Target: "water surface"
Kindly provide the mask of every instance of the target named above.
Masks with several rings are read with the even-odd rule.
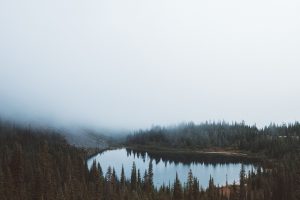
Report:
[[[160,160],[156,161],[152,160],[153,167],[153,171],[154,175],[153,180],[156,187],[162,186],[163,184],[168,185],[173,183],[177,172],[181,183],[186,183],[188,173],[191,168],[194,176],[198,178],[200,185],[204,188],[207,188],[210,176],[212,176],[216,185],[226,185],[226,176],[227,178],[228,184],[232,184],[234,181],[238,183],[239,181],[239,176],[242,164],[240,163],[229,163],[225,164],[223,163],[209,164],[201,162],[195,162],[188,164],[181,162],[176,162],[168,161],[168,162]],[[119,178],[120,176],[122,165],[124,166],[125,175],[128,180],[130,178],[132,166],[133,162],[135,162],[137,170],[139,169],[142,177],[143,177],[145,170],[148,170],[149,163],[151,159],[147,153],[143,156],[137,156],[124,148],[122,149],[109,150],[97,155],[96,155],[88,160],[88,167],[91,167],[94,160],[101,165],[103,171],[105,174],[109,166],[113,167],[116,171]],[[246,172],[252,169],[254,170],[254,165],[248,164],[244,164]]]

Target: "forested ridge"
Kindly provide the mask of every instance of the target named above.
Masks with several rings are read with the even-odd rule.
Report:
[[[208,123],[208,122],[197,125],[191,122],[191,123],[184,124],[172,127],[164,127],[156,126],[148,130],[140,130],[128,136],[126,142],[127,146],[134,145],[140,145],[146,147],[154,147],[184,149],[192,150],[219,149],[228,149],[241,151],[268,156],[270,158],[279,158],[289,154],[291,154],[299,152],[300,136],[300,124],[297,122],[290,124],[279,125],[271,124],[263,128],[259,129],[255,126],[246,125],[244,122],[240,123],[234,123],[230,124],[225,122],[213,123]]]
[[[131,177],[125,177],[124,170],[117,172],[112,168],[102,169],[100,164],[94,163],[89,171],[86,163],[87,155],[86,150],[69,145],[63,136],[54,131],[20,127],[5,123],[0,123],[0,199],[108,199],[143,199],[194,200],[198,199],[209,200],[267,200],[271,199],[278,200],[289,200],[300,199],[299,138],[299,124],[297,123],[286,126],[273,126],[261,130],[241,124],[218,127],[219,125],[208,124],[207,132],[202,136],[200,132],[196,132],[197,125],[189,125],[185,127],[176,128],[171,131],[167,131],[162,128],[148,131],[141,131],[128,138],[127,143],[145,145],[154,144],[174,147],[179,146],[186,149],[207,148],[211,146],[228,147],[261,153],[266,155],[274,161],[271,168],[258,168],[257,172],[247,172],[242,168],[240,174],[240,182],[222,187],[215,185],[212,177],[209,182],[209,187],[204,189],[190,171],[186,183],[181,183],[177,177],[174,183],[156,189],[153,184],[153,167],[151,161],[146,172],[140,172],[132,162]],[[208,139],[201,142],[201,137],[206,137]],[[188,140],[192,143],[188,143],[186,138],[196,137]]]

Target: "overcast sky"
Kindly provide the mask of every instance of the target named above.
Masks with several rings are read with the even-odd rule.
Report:
[[[300,1],[294,0],[106,0],[0,0],[0,111],[2,118],[58,124],[77,124],[89,126],[132,129],[149,127],[154,124],[167,125],[188,121],[201,122],[207,120],[245,121],[250,124],[264,125],[273,122],[279,123],[300,120]]]

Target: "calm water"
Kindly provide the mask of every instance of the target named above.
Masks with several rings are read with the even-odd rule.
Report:
[[[196,162],[191,164],[175,163],[171,161],[167,162],[160,161],[158,162],[152,161],[153,165],[154,179],[154,185],[158,187],[164,184],[167,185],[174,182],[177,171],[180,180],[182,183],[186,182],[188,173],[191,168],[193,175],[197,177],[202,187],[205,188],[208,186],[210,175],[214,178],[215,185],[226,185],[226,175],[229,184],[232,184],[234,181],[239,182],[239,175],[242,163],[236,164],[216,164],[214,165],[210,164],[198,163]],[[124,166],[125,174],[127,179],[129,179],[131,174],[131,168],[134,161],[138,170],[139,169],[141,173],[141,177],[143,177],[144,173],[148,168],[150,160],[151,160],[147,153],[143,159],[140,155],[139,157],[134,154],[130,154],[124,149],[117,149],[115,150],[109,150],[97,155],[93,157],[88,160],[88,167],[90,168],[94,160],[101,165],[104,174],[105,174],[109,166],[114,167],[119,178],[120,176],[122,165]],[[252,165],[246,164],[245,167],[246,173],[250,170],[256,168]]]

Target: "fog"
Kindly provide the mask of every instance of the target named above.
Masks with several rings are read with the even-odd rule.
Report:
[[[31,123],[43,123],[53,125],[78,125],[96,127],[135,129],[149,127],[153,125],[169,125],[187,121],[202,122],[208,120],[245,121],[250,124],[264,125],[273,122],[277,123],[290,122],[300,119],[300,2],[296,0],[253,0],[249,1],[233,0],[109,0],[43,0],[0,0],[0,118]]]

